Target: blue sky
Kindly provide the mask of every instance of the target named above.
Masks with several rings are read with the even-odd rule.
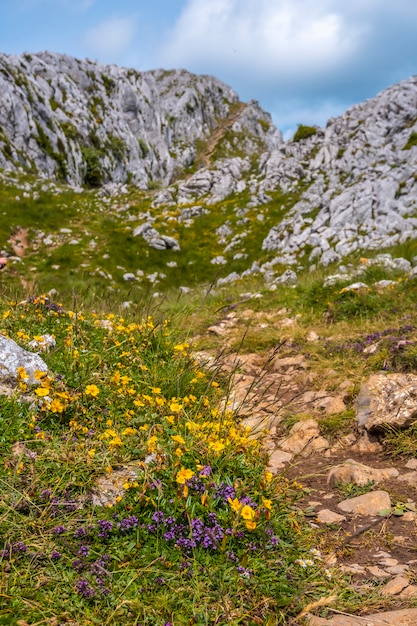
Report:
[[[143,70],[161,67],[168,69],[181,67],[196,73],[215,75],[235,89],[243,100],[256,99],[273,117],[275,124],[288,135],[299,123],[324,125],[329,117],[341,114],[350,106],[371,97],[390,85],[417,73],[417,2],[411,0],[284,0],[0,0],[0,51],[8,54],[48,50]]]

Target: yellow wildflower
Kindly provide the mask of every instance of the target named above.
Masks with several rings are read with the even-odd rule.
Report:
[[[239,500],[236,498],[233,499],[233,500],[230,498],[228,498],[228,502],[231,507],[235,512],[239,512],[241,508],[241,504]]]
[[[109,441],[109,446],[111,447],[122,446],[123,444],[123,443],[119,436],[116,435],[113,439]]]
[[[169,406],[170,411],[174,413],[178,413],[182,410],[183,406],[177,402],[171,402]]]
[[[176,482],[179,484],[185,485],[186,481],[190,479],[194,474],[194,473],[191,469],[187,469],[183,467],[181,467],[180,471],[177,473],[176,478]]]
[[[170,437],[172,438],[172,440],[177,443],[181,445],[184,445],[186,443],[184,439],[179,435],[174,435]]]
[[[100,392],[99,388],[94,384],[90,384],[92,385],[87,385],[85,390],[85,394],[93,397],[97,397]]]
[[[272,508],[272,501],[263,497],[262,500],[263,505],[266,509],[271,510]]]
[[[96,449],[94,448],[93,448],[88,451],[88,455],[91,459],[92,458],[95,456]]]
[[[137,430],[134,428],[129,427],[125,428],[122,434],[125,435],[135,435],[137,434]]]
[[[40,387],[35,390],[35,394],[39,397],[43,397],[48,395],[49,391],[49,389],[44,387]]]
[[[246,521],[246,528],[249,530],[254,530],[256,527],[256,522],[251,520],[247,520],[249,521]]]
[[[59,401],[61,400],[55,399],[50,403],[49,410],[55,413],[61,413],[63,412],[65,408],[64,404]]]
[[[27,380],[29,377],[24,367],[18,367],[17,370],[18,376],[18,380],[21,381]]]
[[[244,505],[241,511],[241,517],[245,520],[249,521],[253,521],[256,515],[254,510],[248,505]]]
[[[216,441],[213,443],[214,442],[209,443],[209,449],[212,450],[217,453],[221,452],[225,447],[225,444],[220,441]]]

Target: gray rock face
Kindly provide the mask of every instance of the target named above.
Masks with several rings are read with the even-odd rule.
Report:
[[[14,341],[0,334],[0,380],[16,382],[18,378],[18,368],[23,367],[28,377],[27,382],[30,384],[37,384],[39,383],[34,376],[36,370],[47,372],[49,368],[42,359],[41,357],[36,354],[27,351],[22,348]]]
[[[369,431],[377,431],[392,427],[404,428],[409,426],[417,420],[417,376],[413,374],[389,373],[391,374],[373,374],[362,387],[357,398],[357,419],[359,425]]]
[[[409,139],[417,130],[417,77],[413,77],[384,91],[373,99],[353,107],[340,117],[331,119],[324,130],[318,129],[316,134],[302,141],[286,143],[265,158],[260,165],[260,171],[265,177],[260,187],[266,190],[281,188],[285,191],[294,190],[301,181],[307,188],[281,223],[273,227],[263,242],[263,248],[294,256],[307,245],[313,248],[309,259],[327,265],[358,249],[375,249],[403,242],[417,234],[417,181],[413,174],[417,161],[417,148]]]
[[[151,181],[159,181],[165,185],[192,163],[196,155],[196,140],[206,140],[215,129],[232,115],[239,96],[229,87],[211,76],[196,76],[184,70],[140,72],[85,60],[81,61],[64,55],[46,52],[32,55],[0,55],[0,168],[14,170],[21,166],[31,168],[48,177],[63,179],[73,185],[88,184],[97,186],[108,181],[120,183],[129,181],[145,189]],[[271,122],[271,118],[254,101],[242,106],[242,111],[231,127],[232,134],[245,134],[245,153],[260,152],[276,147],[282,138]],[[225,180],[214,185],[218,195],[224,193]]]

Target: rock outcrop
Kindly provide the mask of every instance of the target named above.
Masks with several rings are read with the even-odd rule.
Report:
[[[140,72],[58,54],[44,52],[31,55],[0,55],[0,168],[11,170],[21,167],[47,177],[63,180],[74,185],[86,184],[98,186],[108,181],[132,183],[142,188],[157,184],[165,185],[184,173],[195,162],[197,153],[196,142],[207,142],[214,131],[228,132],[225,154],[234,150],[233,145],[239,141],[239,149],[249,155],[276,148],[281,141],[281,135],[272,124],[270,116],[253,101],[245,105],[239,103],[238,96],[232,89],[214,77],[194,75],[184,70]]]

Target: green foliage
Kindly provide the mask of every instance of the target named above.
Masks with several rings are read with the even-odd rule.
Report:
[[[56,109],[58,109],[60,105],[56,100],[54,97],[51,97],[49,101],[52,111],[56,111]]]
[[[1,545],[0,562],[3,595],[9,602],[0,604],[0,622],[9,623],[17,616],[26,623],[74,621],[122,626],[139,623],[155,626],[169,622],[185,626],[198,619],[203,624],[245,623],[286,624],[310,601],[320,597],[331,587],[317,551],[313,549],[309,530],[293,506],[300,495],[300,486],[266,472],[266,458],[257,441],[250,438],[231,412],[221,408],[222,381],[197,367],[188,346],[157,311],[152,318],[146,310],[129,319],[113,314],[82,311],[76,297],[71,311],[41,295],[18,304],[1,304],[0,330],[24,346],[44,332],[56,336],[56,348],[43,354],[50,372],[37,374],[38,385],[29,386],[25,371],[20,369],[14,396],[2,399],[0,483],[2,487]],[[108,477],[114,487],[107,493],[108,507],[92,503],[92,494],[101,492],[96,480]]]
[[[40,148],[51,158],[55,161],[58,167],[58,174],[61,180],[65,180],[67,175],[67,169],[66,158],[65,153],[55,151],[50,139],[42,127],[40,123],[36,122],[35,121],[38,135],[35,138]]]
[[[126,151],[126,145],[124,141],[119,137],[114,136],[109,134],[107,137],[107,144],[108,148],[113,154],[117,159],[121,161],[125,155]]]
[[[335,440],[339,439],[343,435],[350,433],[355,423],[355,417],[356,413],[355,410],[351,409],[338,414],[330,415],[319,419],[320,430],[321,434],[328,438]]]
[[[317,127],[304,125],[303,124],[299,124],[295,133],[292,140],[296,142],[306,139],[313,136],[317,134]]]
[[[345,499],[356,497],[372,491],[374,487],[374,481],[369,481],[364,485],[360,485],[353,483],[338,483],[337,488],[341,496]]]
[[[78,138],[78,132],[75,126],[70,122],[61,122],[60,126],[64,134],[67,138],[67,139],[74,140]]]
[[[110,97],[114,88],[116,83],[115,82],[112,78],[102,73],[101,77],[106,91],[107,96]]]
[[[403,148],[403,150],[408,150],[415,146],[417,146],[417,132],[413,131],[410,135],[406,143]]]
[[[143,159],[144,157],[145,159],[149,152],[149,147],[148,145],[143,138],[139,137],[138,139],[138,143],[142,154]]]
[[[84,184],[90,187],[98,187],[103,183],[104,177],[104,171],[101,163],[102,151],[94,147],[82,146],[81,151],[85,163]]]

